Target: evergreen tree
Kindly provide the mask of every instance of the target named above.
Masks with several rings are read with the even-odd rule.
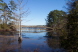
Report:
[[[53,10],[55,11],[52,11],[49,13],[47,18],[46,21],[47,26],[53,28],[60,28],[61,30],[61,26],[63,29],[63,24],[64,26],[66,22],[66,18],[64,17],[66,17],[66,13],[65,12],[61,10],[62,11],[58,10]]]

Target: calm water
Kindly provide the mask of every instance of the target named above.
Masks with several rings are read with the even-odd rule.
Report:
[[[6,32],[0,32],[0,52],[78,52],[78,36],[74,36],[75,34],[71,32],[72,33],[67,33],[67,31],[64,31],[64,32],[60,30],[58,30],[50,32],[46,32],[46,30],[44,29],[34,28],[36,29],[32,28],[26,28],[28,29],[23,28],[22,31],[22,40],[20,43],[18,40],[18,35],[12,35],[16,33],[14,33],[8,32],[10,33]],[[10,34],[8,35],[3,35],[5,34]]]
[[[44,36],[46,35],[46,32],[42,32],[42,33],[27,33],[27,32],[22,32],[22,42],[18,42],[17,38],[14,37],[14,38],[4,38],[4,41],[0,41],[0,50],[2,50],[2,51],[0,51],[1,52],[3,51],[3,52],[67,52],[64,49],[60,47],[60,42],[59,42],[59,38],[58,37],[54,37],[54,38],[48,38]],[[0,38],[0,39],[2,39]],[[14,39],[14,38],[16,38]]]
[[[43,32],[43,33],[22,33],[23,34],[23,41],[22,41],[22,44],[21,44],[22,46],[21,47],[22,47],[22,49],[25,49],[25,50],[27,49],[32,51],[34,51],[36,48],[39,52],[57,52],[58,51],[58,52],[63,52],[64,51],[62,48],[59,47],[57,47],[61,45],[58,45],[57,46],[55,44],[53,44],[53,47],[50,47],[50,45],[48,45],[50,42],[48,41],[48,38],[44,37],[46,35],[46,32]],[[57,41],[56,44],[58,44]],[[53,40],[52,38],[51,40]],[[49,42],[49,43],[48,42]]]

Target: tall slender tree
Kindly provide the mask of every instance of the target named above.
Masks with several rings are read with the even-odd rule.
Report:
[[[27,1],[26,4],[23,3],[23,0],[17,0],[18,4],[17,4],[17,12],[18,14],[15,13],[16,16],[18,17],[19,21],[18,21],[18,25],[19,25],[19,39],[18,39],[20,41],[22,40],[22,36],[21,36],[21,22],[22,22],[23,15],[27,15],[28,14],[28,11],[29,9],[25,10],[26,8],[25,7],[26,7]],[[25,8],[25,9],[24,9]]]

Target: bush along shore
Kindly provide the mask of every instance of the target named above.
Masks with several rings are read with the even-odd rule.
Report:
[[[12,35],[16,33],[17,32],[15,27],[13,25],[9,25],[5,24],[7,25],[0,25],[0,35],[3,35],[7,34],[7,35],[11,34]]]

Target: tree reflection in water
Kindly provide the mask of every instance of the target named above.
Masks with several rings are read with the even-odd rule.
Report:
[[[72,32],[70,33],[66,36],[62,36],[60,37],[61,41],[59,42],[61,42],[61,46],[68,50],[68,52],[78,52],[78,34],[76,34]]]
[[[67,33],[60,31],[56,31],[56,33],[54,32],[49,32],[46,34],[50,37],[47,39],[47,42],[49,46],[50,47],[56,49],[61,48],[59,49],[63,48],[66,49],[62,51],[69,52],[78,52],[78,34],[75,32],[68,33],[66,32]],[[59,51],[59,50],[58,49],[58,51]]]
[[[59,37],[60,36],[59,32],[47,32],[46,36],[47,35],[48,35],[47,42],[48,46],[53,49],[52,52],[66,52],[65,49],[61,48],[61,45]]]
[[[8,36],[10,35],[0,35],[0,52],[15,52],[15,48],[16,50],[19,46],[18,43],[17,36],[13,35]],[[5,34],[6,34],[6,33],[5,32]]]

